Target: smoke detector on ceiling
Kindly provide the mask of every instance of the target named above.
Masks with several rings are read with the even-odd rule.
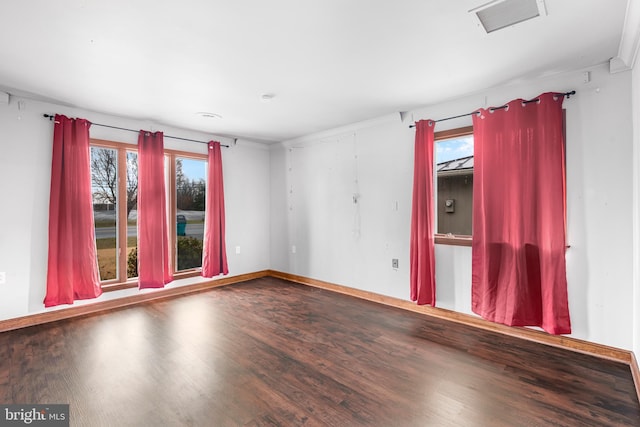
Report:
[[[478,26],[482,28],[488,33],[520,23],[533,18],[547,16],[544,0],[495,0],[490,2],[469,11],[479,23]]]
[[[212,119],[222,119],[222,117],[220,114],[209,112],[197,112],[196,115],[203,118]]]
[[[271,93],[265,93],[260,96],[260,101],[264,103],[268,103],[272,101],[275,97],[275,94]]]

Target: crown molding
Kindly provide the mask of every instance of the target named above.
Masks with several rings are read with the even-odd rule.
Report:
[[[640,3],[636,0],[628,0],[623,29],[618,51],[618,55],[610,60],[610,72],[614,73],[626,71],[633,69],[637,57],[640,44]]]

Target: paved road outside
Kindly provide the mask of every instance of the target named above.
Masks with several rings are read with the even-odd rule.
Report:
[[[185,232],[186,236],[194,237],[202,239],[204,234],[204,222],[188,224],[187,223]],[[100,227],[96,228],[96,239],[116,238],[116,226],[110,227]],[[178,214],[184,215],[188,221],[204,221],[204,212],[200,211],[186,211],[178,210]],[[96,221],[115,221],[115,211],[97,211],[93,213]],[[127,235],[130,237],[137,235],[137,230],[135,225],[129,225],[127,229]],[[133,220],[137,218],[137,210],[132,210],[129,215],[129,219]]]
[[[185,232],[186,236],[195,237],[201,239],[203,238],[204,230],[204,223],[197,223],[195,224],[186,224]],[[116,227],[97,227],[96,230],[96,239],[115,238],[116,236]],[[137,228],[134,224],[127,227],[127,234],[129,237],[137,235]]]

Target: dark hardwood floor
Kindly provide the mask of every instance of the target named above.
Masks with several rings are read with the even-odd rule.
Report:
[[[640,408],[628,366],[461,325],[270,277],[187,296],[169,299],[89,317],[64,321],[0,334],[0,403],[70,403],[72,426],[539,426],[604,426],[640,425]]]

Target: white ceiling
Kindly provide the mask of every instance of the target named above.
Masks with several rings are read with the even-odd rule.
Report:
[[[0,89],[16,95],[26,95],[76,107],[222,135],[268,141],[279,141],[446,100],[509,82],[589,67],[619,55],[628,0],[546,0],[547,15],[486,35],[468,11],[489,0],[268,0],[181,0],[31,0],[0,2]],[[219,114],[221,119],[201,118],[195,113],[204,111]],[[276,94],[271,103],[260,102],[261,94]]]

